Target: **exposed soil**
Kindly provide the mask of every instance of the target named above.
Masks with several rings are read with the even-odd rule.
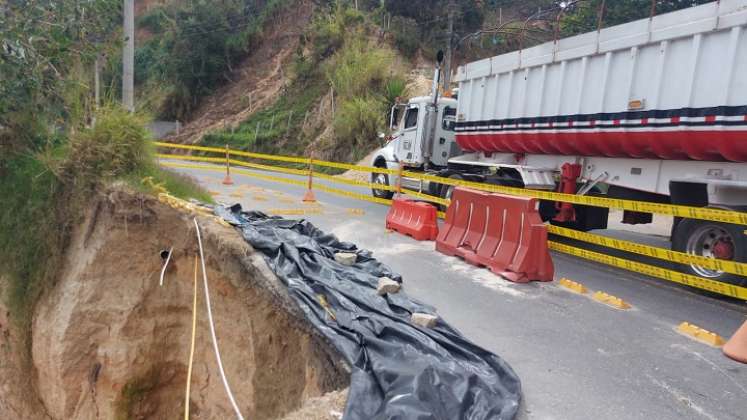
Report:
[[[3,309],[0,320],[0,418],[33,419],[48,417],[56,419],[175,418],[183,413],[191,331],[194,267],[197,244],[192,217],[150,198],[115,188],[102,196],[75,233],[56,285],[37,303],[32,325],[31,370],[12,346],[10,324]],[[219,225],[210,217],[197,217],[202,229],[214,321],[226,375],[243,415],[252,419],[276,419],[302,407],[308,400],[345,387],[349,378],[337,352],[312,328],[263,259],[232,228]],[[201,276],[198,285],[198,319],[190,401],[191,418],[218,419],[234,417],[220,378],[211,343]],[[159,253],[175,247],[163,287],[158,284],[163,261]],[[31,376],[34,382],[24,390],[14,386],[18,378]]]
[[[188,144],[198,143],[203,135],[212,131],[236,126],[261,109],[272,104],[281,94],[289,80],[288,65],[298,45],[300,37],[311,19],[313,6],[310,0],[300,0],[292,7],[287,8],[279,15],[271,18],[267,25],[267,32],[258,43],[258,49],[250,54],[231,74],[232,81],[223,86],[201,104],[194,113],[189,123],[185,124],[178,135],[172,135],[167,141]]]

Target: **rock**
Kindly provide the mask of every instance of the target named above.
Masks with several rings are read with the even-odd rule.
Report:
[[[342,265],[351,266],[355,264],[357,260],[357,254],[353,253],[340,252],[335,254],[335,260]]]
[[[401,284],[387,277],[381,277],[379,280],[377,290],[377,294],[381,296],[388,294],[393,294],[398,293],[401,288]]]
[[[413,313],[411,317],[411,322],[422,327],[429,328],[433,328],[436,324],[438,318],[436,315],[432,315],[423,313]]]

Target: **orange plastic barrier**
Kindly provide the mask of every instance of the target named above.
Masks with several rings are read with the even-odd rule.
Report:
[[[536,199],[495,194],[460,187],[455,189],[451,199],[451,204],[447,210],[445,223],[436,240],[436,250],[447,255],[461,257],[470,264],[487,267],[493,272],[511,281],[522,283],[533,281],[553,281],[554,269],[547,242],[547,228],[542,222],[538,212]]]
[[[743,363],[747,363],[747,322],[745,322],[735,333],[727,343],[723,346],[722,350],[725,355],[732,359]]]
[[[419,241],[428,240],[435,240],[438,234],[437,215],[437,209],[432,205],[428,203],[400,198],[393,198],[392,205],[386,219],[386,228],[410,236]]]

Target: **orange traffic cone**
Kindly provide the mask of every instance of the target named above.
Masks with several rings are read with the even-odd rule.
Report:
[[[302,200],[303,202],[310,203],[315,203],[316,201],[315,195],[313,191],[314,190],[309,189],[305,194]]]
[[[728,357],[739,362],[747,364],[747,322],[745,322],[734,334],[728,342],[722,348],[723,353]]]
[[[316,199],[313,190],[313,163],[312,159],[309,159],[308,176],[308,187],[306,192],[301,202],[310,203],[316,203]]]
[[[230,150],[227,144],[226,143],[225,149],[226,147],[226,174],[224,179],[222,183],[224,185],[234,185],[234,183],[231,178],[230,173]]]

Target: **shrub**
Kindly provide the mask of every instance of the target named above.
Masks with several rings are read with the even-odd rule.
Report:
[[[334,121],[335,136],[340,144],[351,150],[353,159],[361,157],[367,153],[372,145],[376,144],[377,135],[384,125],[384,105],[382,100],[372,97],[355,97],[342,103]]]
[[[73,134],[67,147],[66,155],[57,166],[58,173],[63,181],[79,186],[92,186],[101,181],[127,175],[149,164],[152,160],[152,155],[149,149],[149,135],[145,127],[143,117],[130,113],[119,107],[109,107],[104,109],[98,114],[95,126]]]
[[[393,55],[390,50],[382,48],[369,46],[364,39],[357,38],[348,42],[326,67],[328,80],[339,96],[346,98],[362,95],[372,90],[376,90],[383,85],[391,71],[393,63]]]

